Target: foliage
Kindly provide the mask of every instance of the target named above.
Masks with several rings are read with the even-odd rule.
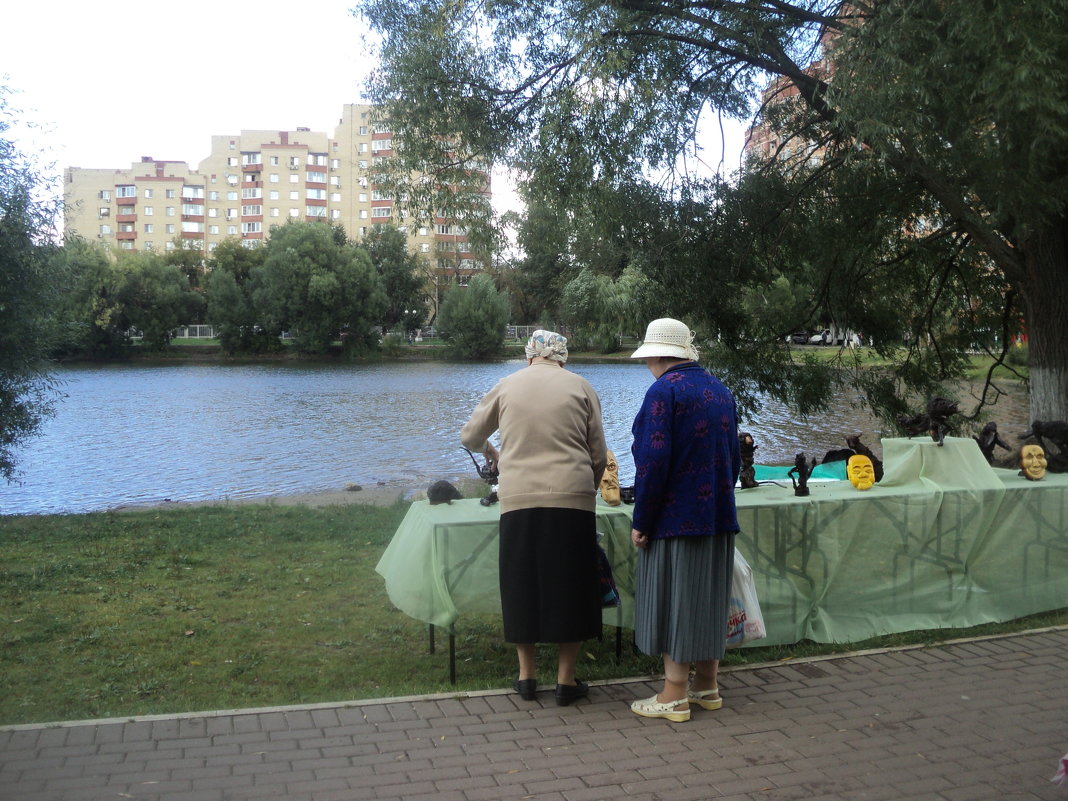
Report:
[[[56,333],[54,310],[57,291],[64,281],[61,261],[54,258],[55,221],[57,209],[49,202],[41,199],[49,183],[32,161],[20,152],[12,137],[17,115],[8,102],[9,88],[0,85],[0,477],[11,482],[16,476],[16,449],[37,432],[44,417],[51,413],[54,399],[54,385],[47,368],[46,358]]]
[[[186,274],[162,256],[151,253],[121,253],[117,263],[123,281],[119,291],[119,301],[131,326],[141,331],[143,345],[154,350],[162,350],[169,344],[173,330],[182,324],[197,319],[205,304],[203,296],[192,289]]]
[[[262,268],[254,272],[253,298],[264,328],[269,331],[288,331],[295,335],[299,347],[306,352],[323,352],[339,337],[346,351],[370,347],[375,340],[371,329],[384,313],[386,299],[381,282],[366,251],[347,242],[326,224],[290,221],[274,230],[268,243]]]
[[[55,349],[56,356],[86,355],[91,357],[116,355],[128,342],[128,332],[131,326],[121,297],[124,275],[115,258],[102,244],[68,236],[55,258],[62,260],[70,277],[69,284],[62,290],[57,308],[61,324],[61,335]]]
[[[644,321],[649,318],[642,309],[652,282],[635,267],[627,267],[616,282],[585,267],[565,288],[561,304],[562,319],[572,324],[573,341],[577,349],[596,349],[606,353],[616,352],[625,336],[633,338],[644,328]]]
[[[488,275],[480,274],[473,277],[467,287],[454,286],[448,291],[442,304],[437,323],[437,330],[455,355],[467,359],[487,359],[500,354],[509,314],[509,302],[507,296],[499,293],[493,281]]]
[[[373,265],[381,280],[387,301],[385,312],[379,322],[384,330],[389,330],[399,324],[408,332],[421,327],[425,314],[427,299],[424,284],[427,267],[423,258],[409,251],[407,236],[391,224],[374,230],[364,238],[361,244],[367,251]]]
[[[910,0],[761,2],[642,0],[460,3],[449,0],[363,0],[358,8],[382,35],[382,66],[370,91],[403,136],[402,163],[455,165],[454,152],[475,153],[517,169],[530,212],[527,261],[537,289],[546,303],[585,267],[614,278],[631,263],[659,284],[668,314],[689,318],[745,391],[771,393],[808,412],[822,407],[838,385],[859,380],[846,352],[835,367],[812,371],[783,338],[791,329],[833,324],[861,331],[886,349],[908,337],[909,347],[863,379],[867,401],[887,418],[961,375],[968,351],[979,347],[1002,359],[1021,318],[1029,335],[1033,415],[1047,420],[1068,418],[1068,300],[1066,226],[1068,129],[1068,12],[1060,0],[1021,4],[991,0],[978,13],[972,0],[919,4]],[[752,98],[771,76],[762,116],[778,137],[778,158],[735,183],[700,180],[686,170],[712,113],[748,117]],[[778,286],[779,321],[763,289]]]
[[[213,251],[205,284],[208,300],[208,318],[213,324],[221,346],[226,353],[257,353],[277,350],[280,346],[277,331],[273,332],[263,326],[252,296],[253,283],[251,274],[263,264],[266,248],[245,248],[238,239],[227,239]]]

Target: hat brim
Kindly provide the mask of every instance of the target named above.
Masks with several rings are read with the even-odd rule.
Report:
[[[638,349],[633,352],[629,358],[666,357],[688,360],[692,358],[691,354],[683,346],[661,343],[644,343]]]

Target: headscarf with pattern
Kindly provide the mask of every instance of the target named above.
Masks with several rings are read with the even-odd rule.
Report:
[[[568,357],[567,338],[557,333],[540,329],[533,332],[525,347],[525,353],[527,358],[543,357],[557,361],[562,364],[566,363]]]

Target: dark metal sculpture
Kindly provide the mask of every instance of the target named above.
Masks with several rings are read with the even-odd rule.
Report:
[[[804,453],[798,453],[795,457],[795,464],[787,473],[794,487],[795,496],[802,497],[810,495],[807,483],[808,479],[816,465],[816,460],[812,459],[810,465],[806,460]]]
[[[480,505],[489,506],[498,501],[496,486],[499,478],[499,472],[496,463],[488,461],[480,465],[471,451],[466,448],[463,448],[468,454],[471,459],[480,478],[487,482],[491,488],[490,494],[480,500]]]
[[[978,436],[973,437],[976,441],[980,449],[988,464],[993,464],[994,460],[994,451],[996,445],[1006,450],[1011,450],[1011,447],[1002,440],[999,434],[996,422],[991,421],[986,423]]]
[[[443,503],[450,504],[454,500],[462,499],[463,495],[454,485],[445,480],[438,480],[431,484],[427,491],[427,498],[430,505],[435,505]]]
[[[759,483],[755,478],[754,457],[757,447],[751,433],[741,431],[738,435],[741,455],[740,485],[743,489],[756,487]]]
[[[1030,430],[1021,435],[1020,439],[1034,438],[1045,453],[1047,461],[1047,471],[1057,473],[1063,473],[1068,472],[1068,423],[1061,421],[1045,421],[1036,420],[1031,423]],[[1050,445],[1054,446],[1055,450],[1051,449]]]
[[[944,443],[944,439],[947,434],[953,432],[954,428],[949,422],[949,418],[958,413],[958,402],[946,398],[936,397],[929,400],[926,412],[917,414],[911,417],[902,415],[897,418],[897,423],[909,438],[925,433],[929,433],[934,441],[941,447]]]

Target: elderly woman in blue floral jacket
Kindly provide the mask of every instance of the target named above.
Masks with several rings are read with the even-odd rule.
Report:
[[[665,683],[661,694],[631,704],[635,714],[681,722],[689,719],[692,703],[709,710],[722,706],[717,683],[718,666],[726,648],[727,616],[737,523],[734,489],[741,467],[735,400],[728,388],[698,364],[691,330],[681,321],[660,318],[649,325],[644,341],[631,358],[644,358],[655,379],[632,426],[635,475],[632,540],[639,550],[635,596],[635,642],[643,652],[664,657]],[[690,664],[696,664],[691,685]]]

